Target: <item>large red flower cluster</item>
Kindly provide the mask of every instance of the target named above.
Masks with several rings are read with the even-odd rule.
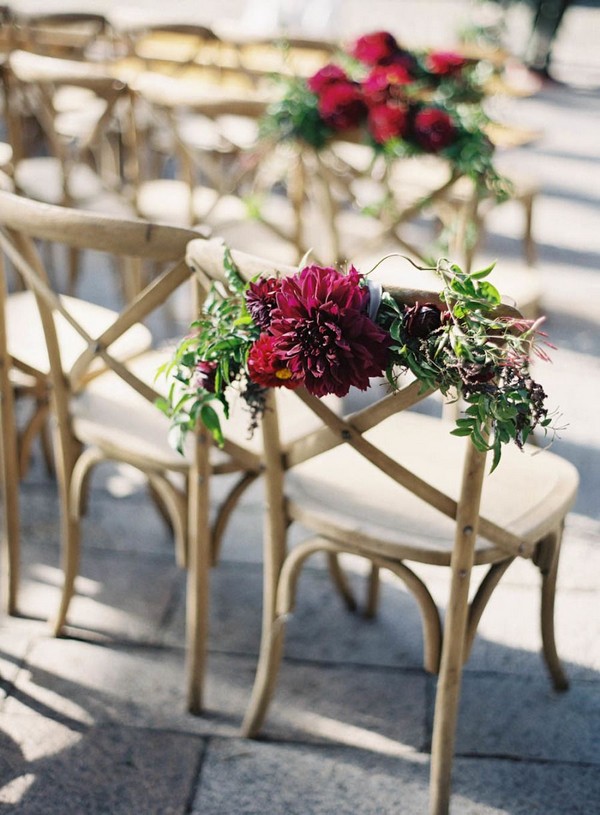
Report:
[[[250,283],[246,295],[247,308],[253,320],[261,329],[260,337],[251,347],[248,358],[248,371],[252,381],[265,387],[284,387],[294,389],[302,385],[311,393],[320,397],[329,394],[345,396],[352,386],[364,390],[368,389],[370,377],[381,376],[387,366],[390,336],[368,316],[370,291],[363,283],[364,279],[352,266],[347,275],[332,267],[307,266],[294,276],[270,280],[267,287],[264,281]]]
[[[430,88],[445,77],[458,75],[467,64],[465,58],[450,52],[433,52],[420,62],[415,55],[400,46],[391,32],[380,31],[362,36],[349,49],[349,54],[364,65],[364,75],[358,80],[353,78],[340,65],[328,64],[308,80],[308,88],[317,98],[317,108],[322,119],[333,131],[342,132],[365,126],[374,141],[382,145],[393,139],[402,139],[427,152],[436,153],[453,143],[458,136],[458,124],[448,112],[435,104],[423,101],[416,88]]]

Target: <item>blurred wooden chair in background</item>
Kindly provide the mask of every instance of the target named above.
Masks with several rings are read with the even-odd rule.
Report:
[[[130,92],[127,86],[92,64],[38,55],[23,51],[14,51],[3,66],[7,91],[6,116],[8,135],[13,154],[13,177],[16,191],[30,198],[48,203],[130,215],[135,214],[127,199],[136,174],[135,134]],[[72,292],[76,285],[78,270],[78,252],[72,251],[68,288]]]

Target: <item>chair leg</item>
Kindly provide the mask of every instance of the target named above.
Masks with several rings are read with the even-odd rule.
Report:
[[[542,576],[541,603],[541,627],[543,654],[554,688],[558,691],[566,691],[569,687],[569,683],[563,668],[556,648],[554,624],[554,611],[556,586],[562,530],[561,530],[540,544],[540,552],[536,560]]]
[[[465,476],[471,476],[470,487],[461,495],[456,518],[456,534],[451,560],[451,579],[435,705],[431,755],[430,784],[430,815],[449,815],[451,779],[455,740],[469,612],[469,591],[471,574],[473,566],[480,497],[485,465],[485,453],[477,451],[473,445],[469,445],[464,466]]]
[[[368,577],[367,594],[364,615],[367,619],[373,619],[376,615],[379,603],[380,591],[379,568],[372,562],[370,572]]]
[[[267,712],[274,690],[282,657],[287,614],[275,619],[263,634],[256,677],[249,705],[242,724],[241,732],[243,737],[254,738],[258,734]]]
[[[210,547],[211,540],[209,519],[210,507],[209,481],[210,477],[209,452],[211,443],[205,430],[198,430],[196,437],[196,454],[188,475],[188,515],[186,621],[187,691],[187,706],[190,713],[201,714],[204,703],[203,695],[208,631],[209,599]]]
[[[71,600],[74,594],[75,586],[75,580],[79,572],[80,554],[80,527],[79,518],[70,517],[69,508],[66,501],[62,501],[62,552],[63,586],[61,598],[58,610],[54,618],[51,622],[51,629],[54,636],[61,636],[66,620]]]
[[[355,611],[357,607],[356,601],[353,595],[348,581],[345,574],[340,565],[338,555],[334,553],[328,553],[327,558],[330,576],[335,587],[338,591],[348,610]]]
[[[466,633],[468,609],[469,572],[461,569],[453,578],[453,584],[451,589],[443,641],[441,661],[436,695],[431,755],[430,788],[430,815],[449,815],[452,765],[462,677],[463,655]]]
[[[17,601],[19,581],[20,561],[19,473],[17,458],[17,448],[12,387],[7,378],[2,382],[3,392],[0,401],[0,454],[2,501],[2,551],[0,564],[2,579],[2,605],[5,612],[11,615],[17,613]],[[0,371],[0,377],[4,378],[6,370]]]
[[[61,526],[61,553],[63,576],[63,587],[59,607],[55,616],[51,621],[51,630],[54,636],[61,636],[66,620],[71,600],[74,594],[76,578],[79,572],[80,558],[80,512],[81,504],[74,492],[73,485],[73,474],[76,464],[76,442],[71,437],[68,441],[57,434],[56,439],[56,464],[59,495]],[[72,458],[66,451],[71,448]]]

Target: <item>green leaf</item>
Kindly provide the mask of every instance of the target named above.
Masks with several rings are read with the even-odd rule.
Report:
[[[492,285],[489,281],[484,281],[479,284],[479,289],[482,294],[488,302],[494,305],[499,305],[501,301],[501,297],[496,287]]]
[[[217,444],[221,447],[224,443],[224,438],[221,427],[219,417],[215,410],[209,404],[204,404],[200,411],[200,417],[202,422],[211,433]]]

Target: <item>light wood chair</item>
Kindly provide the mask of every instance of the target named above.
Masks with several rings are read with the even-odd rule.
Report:
[[[225,223],[238,222],[246,217],[246,207],[241,198],[244,190],[249,188],[256,162],[251,155],[258,138],[258,123],[266,107],[265,101],[255,94],[242,95],[237,91],[192,84],[188,81],[146,72],[131,82],[136,95],[138,111],[145,105],[147,126],[143,138],[139,135],[137,142],[144,143],[150,158],[142,167],[135,197],[136,210],[140,216],[185,225],[202,223],[216,230]]]
[[[110,42],[109,27],[107,20],[102,14],[82,11],[40,11],[19,9],[19,4],[12,4],[10,19],[10,40],[12,48],[26,50],[38,54],[69,59],[88,59],[99,47],[102,42]]]
[[[8,135],[13,154],[13,178],[16,191],[31,198],[53,204],[77,207],[133,217],[136,213],[128,198],[137,176],[137,163],[130,89],[124,84],[93,63],[62,59],[20,51],[13,51],[3,67],[6,90],[6,115]],[[74,292],[78,275],[78,255],[72,252],[69,291]]]
[[[147,330],[140,322],[155,316],[158,325],[162,305],[179,288],[189,305],[192,274],[185,262],[185,246],[198,232],[140,221],[129,221],[42,204],[7,194],[0,194],[0,238],[4,251],[30,289],[20,295],[36,297],[43,334],[34,345],[46,351],[52,390],[52,408],[55,420],[55,456],[60,498],[64,579],[61,601],[51,626],[57,635],[64,631],[78,571],[82,506],[88,480],[95,465],[104,460],[123,461],[143,471],[174,531],[178,563],[189,565],[188,615],[187,636],[189,661],[188,694],[190,709],[198,711],[201,707],[210,533],[208,527],[208,484],[206,477],[209,445],[201,433],[185,458],[171,448],[168,441],[169,421],[153,403],[160,394],[161,381],[153,385],[160,363],[169,359],[170,349],[148,351]],[[63,243],[76,248],[154,261],[168,267],[118,314],[105,309],[91,321],[82,319],[72,298],[60,297],[52,286],[34,243],[38,240]],[[211,472],[240,474],[216,521],[213,537],[219,534],[237,498],[259,472],[259,456],[232,443],[210,460]],[[29,333],[26,342],[9,351],[33,353]],[[135,356],[123,353],[137,336],[138,350]],[[194,313],[190,306],[186,327]]]
[[[449,434],[455,424],[411,410],[427,397],[418,381],[410,381],[397,393],[390,394],[343,418],[301,389],[288,392],[318,417],[320,428],[291,442],[282,439],[279,429],[280,415],[272,397],[262,419],[266,476],[266,519],[262,642],[255,684],[243,726],[244,736],[257,736],[274,690],[283,648],[286,620],[294,608],[298,576],[307,558],[318,551],[337,556],[347,553],[365,558],[373,565],[368,608],[375,605],[379,569],[387,569],[402,579],[417,601],[422,614],[425,670],[439,674],[434,722],[431,767],[431,814],[440,815],[448,813],[455,729],[463,664],[468,656],[482,613],[501,577],[515,558],[530,558],[541,571],[541,628],[544,658],[555,689],[565,689],[568,683],[557,655],[553,623],[555,589],[563,521],[576,496],[578,477],[573,465],[547,451],[531,456],[531,449],[505,448],[499,467],[489,475],[489,461],[467,440]],[[444,625],[427,586],[408,565],[412,562],[448,568],[449,592]],[[398,303],[440,302],[435,292],[389,288]],[[296,522],[312,534],[306,541],[288,549],[288,532]],[[474,566],[489,567],[469,602],[471,575]],[[243,274],[245,266],[243,255],[235,258]]]
[[[2,575],[4,584],[2,604],[7,613],[13,614],[18,611],[19,567],[20,557],[18,507],[18,482],[27,474],[35,439],[40,438],[48,471],[54,471],[54,463],[47,425],[49,412],[50,366],[43,329],[34,295],[31,291],[15,291],[15,275],[8,276],[3,255],[0,259],[0,308],[3,410],[2,425],[3,444],[1,458],[3,477],[4,522],[7,527],[6,544],[3,548],[5,564]],[[63,296],[61,300],[92,335],[97,336],[117,318],[117,312],[103,306],[81,299]],[[138,354],[150,347],[151,335],[147,328],[139,324],[131,329],[114,349],[121,360]],[[64,320],[58,330],[66,370],[86,347],[82,339]],[[41,206],[3,191],[0,195],[3,211],[13,211],[15,218],[33,218],[35,222]],[[20,411],[19,422],[15,420],[15,399],[29,402],[29,411]]]

